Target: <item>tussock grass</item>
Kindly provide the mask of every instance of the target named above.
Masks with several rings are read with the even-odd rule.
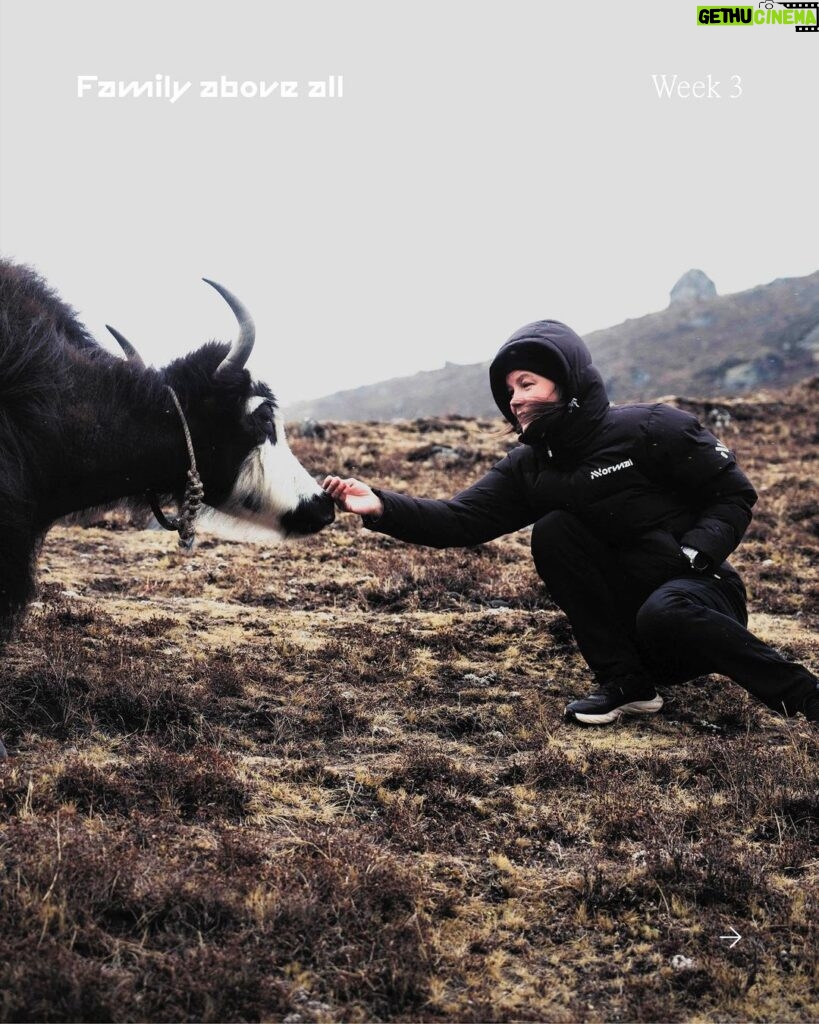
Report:
[[[0,723],[13,756],[0,766],[0,1020],[459,1020],[650,1021],[819,1020],[819,733],[800,721],[784,722],[718,676],[668,689],[662,714],[589,731],[562,722],[562,707],[589,683],[567,623],[537,584],[524,532],[480,549],[446,552],[411,548],[363,531],[350,516],[312,540],[265,551],[206,540],[185,560],[164,535],[126,530],[110,515],[91,528],[57,528],[45,543],[40,600],[1,663]],[[754,629],[789,655],[818,669],[819,499],[815,482],[817,388],[808,384],[782,398],[720,403],[722,433],[761,490],[759,512],[735,561],[749,585]],[[386,426],[329,425],[322,439],[296,438],[297,454],[318,473],[337,470],[432,496],[449,495],[493,463],[509,441],[486,422],[438,419]],[[706,420],[712,405],[687,402]],[[731,928],[743,937],[729,949]]]

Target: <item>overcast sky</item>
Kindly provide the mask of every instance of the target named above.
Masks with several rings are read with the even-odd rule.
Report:
[[[487,359],[516,327],[532,319],[555,316],[585,333],[666,307],[671,286],[688,268],[701,267],[724,293],[817,270],[815,98],[819,93],[819,33],[797,33],[792,26],[697,26],[694,0],[549,2],[535,0],[138,0],[2,0],[0,243],[4,254],[38,267],[106,345],[104,323],[114,323],[158,366],[213,337],[233,336],[231,313],[200,277],[219,279],[250,307],[259,331],[250,369],[273,386],[284,403],[441,365]],[[99,81],[156,82],[158,75],[190,87],[177,99],[100,97]],[[205,98],[200,83],[223,79],[251,93],[262,83],[297,81],[296,97]],[[711,82],[711,97],[660,98],[652,76],[662,77]],[[332,77],[342,97],[310,98],[308,84]]]

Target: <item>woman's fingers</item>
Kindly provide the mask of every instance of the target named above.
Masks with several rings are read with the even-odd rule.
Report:
[[[328,476],[323,483],[323,489],[334,498],[338,498],[344,494],[348,488],[347,483],[339,478],[334,476]]]
[[[323,488],[333,496],[344,494],[348,492],[366,493],[370,488],[354,478],[341,479],[335,476],[328,476],[323,483]]]
[[[323,483],[323,488],[330,496],[340,508],[351,511],[346,500],[354,494],[354,487],[358,482],[351,478],[344,480],[335,476],[328,476]]]
[[[335,476],[327,476],[323,483],[323,489],[331,496],[338,507],[343,510],[361,515],[381,514],[383,506],[380,500],[368,485],[354,478],[341,479]]]
[[[321,485],[340,508],[344,508],[344,496],[346,488],[343,480],[341,480],[336,476],[329,476]]]

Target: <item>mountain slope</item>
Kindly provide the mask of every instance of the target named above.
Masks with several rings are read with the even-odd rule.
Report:
[[[743,292],[697,301],[675,303],[665,310],[589,334],[585,337],[614,401],[648,400],[664,394],[737,395],[760,386],[787,386],[815,373],[819,359],[819,272],[805,277],[779,280]],[[444,368],[394,379],[291,405],[285,411],[289,419],[382,420],[453,414],[472,416],[497,416],[487,383],[488,361],[465,365],[447,364]]]

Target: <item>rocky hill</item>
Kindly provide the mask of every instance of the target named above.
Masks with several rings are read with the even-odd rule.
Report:
[[[738,293],[718,297],[712,283],[701,271],[690,271],[673,286],[669,308],[585,336],[613,401],[648,400],[666,394],[742,395],[755,388],[788,386],[815,373],[819,364],[819,272],[800,278],[782,279]],[[488,361],[469,365],[446,364],[443,368],[341,392],[315,400],[293,404],[285,410],[288,419],[384,420],[453,414],[469,416],[497,416],[487,383]]]

